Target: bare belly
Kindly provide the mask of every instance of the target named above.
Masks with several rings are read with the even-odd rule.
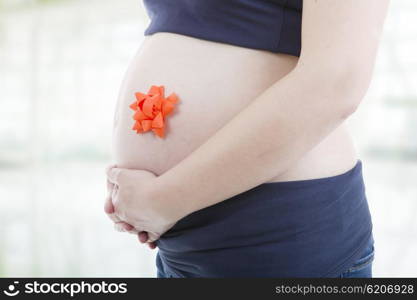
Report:
[[[121,167],[147,170],[160,175],[180,162],[242,110],[267,88],[291,71],[297,63],[297,57],[283,54],[277,54],[207,41],[170,33],[158,33],[146,38],[130,65],[121,88],[115,114],[113,138],[113,154],[115,163]],[[329,136],[313,149],[306,154],[284,174],[279,174],[269,182],[308,179],[331,176],[343,173],[353,167],[356,157],[353,145],[345,125],[341,125]],[[167,118],[165,139],[160,139],[151,132],[139,135],[131,129],[133,124],[133,111],[128,107],[134,100],[134,92],[146,92],[151,85],[164,85],[168,94],[174,92],[181,98],[174,113]]]

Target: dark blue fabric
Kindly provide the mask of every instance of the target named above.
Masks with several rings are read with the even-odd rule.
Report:
[[[217,42],[230,44],[248,48],[260,49],[277,53],[284,53],[296,56],[300,56],[301,41],[302,0],[143,0],[151,21],[148,27],[145,31],[145,35],[150,35],[159,32],[171,32]]]
[[[374,243],[373,236],[371,236],[368,241],[367,245],[360,256],[360,258],[355,261],[349,268],[337,277],[340,278],[372,278],[372,271],[374,256]],[[157,258],[157,262],[158,266],[157,271],[157,278],[174,278],[173,274],[164,273],[160,258]]]
[[[356,260],[355,263],[339,276],[339,278],[372,278],[372,266],[374,258],[374,242],[373,238],[370,238],[368,244],[362,252],[362,254],[359,259]]]
[[[181,219],[156,242],[158,247],[157,264],[159,272],[169,277],[336,277],[353,265],[360,256],[372,237],[372,222],[367,202],[362,174],[362,163],[360,159],[351,170],[336,176],[307,180],[265,183],[214,205],[195,212]]]

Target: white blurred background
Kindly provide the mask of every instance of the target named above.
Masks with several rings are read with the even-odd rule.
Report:
[[[141,0],[0,0],[0,277],[28,276],[75,277],[155,277],[154,257],[156,253],[139,244],[134,236],[116,232],[102,210],[105,193],[104,167],[109,163],[113,113],[119,87],[128,63],[143,39],[143,31],[148,21]],[[373,218],[376,249],[374,277],[417,277],[417,136],[417,0],[392,0],[371,87],[359,110],[348,120],[363,166],[367,194]]]

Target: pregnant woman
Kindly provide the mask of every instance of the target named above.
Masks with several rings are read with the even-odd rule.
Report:
[[[357,109],[369,85],[388,4],[388,0],[227,0],[144,0],[151,22],[146,30],[144,42],[131,63],[122,86],[116,110],[114,130],[114,163],[107,171],[109,195],[104,209],[118,229],[137,234],[141,242],[158,249],[156,263],[159,277],[371,277],[371,267],[374,254],[371,217],[368,207],[362,175],[362,161],[358,158],[345,122]],[[157,99],[167,104],[169,94],[174,100],[170,112],[155,122],[147,120],[145,115],[158,111]],[[164,131],[150,130],[150,125],[159,128],[163,121]],[[156,87],[147,95],[151,85]]]

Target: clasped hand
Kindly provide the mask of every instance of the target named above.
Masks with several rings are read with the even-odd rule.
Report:
[[[106,169],[107,179],[107,188],[108,192],[104,207],[105,212],[114,223],[116,230],[136,234],[141,243],[147,243],[151,249],[156,248],[156,240],[176,223],[179,218],[174,216],[168,206],[169,202],[165,203],[160,198],[156,197],[155,187],[157,176],[149,171],[119,168],[113,165]]]

